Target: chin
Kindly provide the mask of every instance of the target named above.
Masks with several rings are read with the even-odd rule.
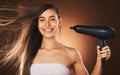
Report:
[[[46,38],[54,38],[56,36],[48,35],[43,36]]]

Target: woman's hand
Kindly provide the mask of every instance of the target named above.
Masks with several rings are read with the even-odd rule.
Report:
[[[100,50],[100,46],[97,46],[97,59],[96,64],[91,74],[92,75],[101,75],[102,71],[102,64],[101,60],[102,58],[106,58],[107,61],[109,59],[111,55],[111,51],[109,47],[110,46],[106,46],[101,49],[103,50]]]
[[[101,49],[103,50],[100,50],[100,46],[97,46],[97,59],[100,60],[102,59],[100,58],[106,58],[107,61],[111,56],[111,51],[109,47],[110,46],[106,46]]]

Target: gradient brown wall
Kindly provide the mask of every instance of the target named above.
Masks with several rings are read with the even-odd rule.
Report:
[[[78,24],[89,25],[103,25],[110,26],[116,29],[116,35],[114,39],[112,40],[108,40],[107,43],[110,47],[112,51],[112,56],[109,61],[106,62],[105,67],[103,70],[103,75],[119,75],[120,73],[118,69],[120,68],[120,64],[119,66],[120,60],[119,55],[120,49],[119,45],[120,39],[120,33],[119,35],[120,29],[120,8],[119,2],[114,0],[12,0],[8,1],[3,0],[5,1],[0,1],[0,4],[3,5],[17,6],[18,3],[31,7],[38,7],[46,3],[51,3],[57,5],[60,10],[62,18],[62,24],[60,37],[61,42],[68,46],[73,47],[77,49],[81,52],[85,65],[87,68],[89,72],[91,72],[94,66],[96,59],[96,45],[98,44],[98,40],[97,39],[90,36],[79,34],[69,29],[70,26],[73,26]],[[10,73],[9,69],[5,68],[0,70],[0,75],[10,75],[9,73]],[[8,73],[6,73],[7,70]],[[2,37],[1,35],[0,38]],[[14,74],[10,74],[12,75]]]

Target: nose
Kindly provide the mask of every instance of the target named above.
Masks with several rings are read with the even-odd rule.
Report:
[[[49,19],[46,23],[46,27],[49,27],[50,25]]]

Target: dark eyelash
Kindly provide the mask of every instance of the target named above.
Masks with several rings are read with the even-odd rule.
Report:
[[[56,20],[54,18],[50,20]]]
[[[44,21],[42,18],[40,21]]]

